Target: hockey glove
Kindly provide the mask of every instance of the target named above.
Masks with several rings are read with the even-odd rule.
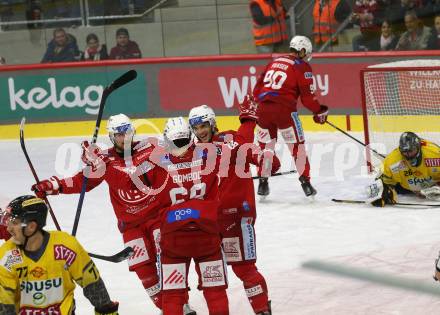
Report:
[[[95,169],[102,166],[108,161],[108,157],[103,153],[100,147],[95,144],[90,145],[88,141],[83,141],[81,145],[82,149],[83,149],[81,158],[84,163],[89,166],[92,166],[94,170]]]
[[[45,198],[46,195],[56,195],[60,193],[61,183],[60,185],[60,181],[57,176],[53,176],[46,180],[43,180],[40,182],[32,186],[31,189],[35,193],[37,197],[41,198]]]
[[[433,187],[426,188],[421,190],[420,193],[422,195],[427,199],[432,200],[440,200],[440,187],[438,186],[431,186]]]
[[[95,315],[116,315],[120,314],[118,312],[119,302],[110,302],[112,303],[101,307],[99,307],[95,308]]]
[[[321,105],[319,111],[315,113],[314,114],[313,118],[314,122],[320,124],[324,124],[327,120],[327,118],[329,110],[327,106],[325,105]]]
[[[1,209],[0,210],[0,239],[8,240],[11,236],[7,229],[9,214]]]
[[[377,179],[372,185],[367,186],[367,197],[369,202],[374,206],[379,207],[383,207],[387,204],[395,204],[397,200],[397,194],[395,190],[391,185],[387,185],[383,183],[381,179]]]
[[[241,123],[246,120],[252,120],[257,121],[258,117],[257,115],[258,103],[255,101],[253,96],[249,94],[247,94],[244,100],[239,106],[239,111],[240,111],[239,115],[239,119]]]

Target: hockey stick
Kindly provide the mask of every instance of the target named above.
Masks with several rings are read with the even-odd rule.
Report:
[[[21,147],[26,159],[29,166],[36,182],[39,185],[40,181],[37,175],[34,167],[27,152],[27,150],[25,146],[24,137],[24,127],[26,119],[23,117],[20,124],[20,143]],[[58,231],[62,230],[61,229],[59,224],[54,213],[50,204],[46,196],[43,198],[46,203],[48,207],[49,212],[54,223]]]
[[[349,134],[332,123],[328,121],[326,121],[326,123],[335,129],[339,131],[350,138],[363,146],[367,148],[371,151],[377,155],[382,158],[385,158],[386,156],[380,153],[368,146],[364,143],[354,137]]]
[[[99,255],[100,254],[89,253],[89,256],[94,258],[116,263],[120,262],[128,258],[133,254],[133,249],[130,247],[128,247],[123,250],[111,256]],[[24,139],[24,133],[25,117],[23,117],[21,121],[20,128],[20,144],[29,166],[34,177],[38,185],[39,181],[40,182],[26,149]],[[49,212],[56,227],[59,232],[61,229],[50,204],[46,196],[45,195],[44,199],[48,207]]]
[[[137,74],[136,70],[130,70],[125,73],[114,81],[104,89],[100,103],[99,108],[98,115],[91,143],[91,145],[96,144],[97,139],[104,108],[107,97],[114,91],[136,78]],[[72,231],[71,235],[75,236],[76,234],[80,217],[86,190],[88,180],[89,172],[88,173],[89,168],[86,167],[84,173],[81,190]]]
[[[123,261],[131,257],[134,253],[134,251],[132,247],[126,247],[121,251],[113,255],[109,256],[96,254],[92,253],[88,253],[90,257],[110,262],[114,263],[118,263]]]
[[[440,289],[438,285],[401,277],[399,277],[386,273],[374,272],[370,270],[338,264],[315,260],[311,260],[303,263],[301,267],[309,269],[349,278],[366,281],[377,284],[416,292],[428,294],[436,296],[440,296]]]
[[[298,172],[296,170],[292,170],[290,171],[286,171],[272,174],[270,177],[273,177],[285,175],[296,173]],[[253,176],[252,179],[258,179],[262,177],[259,176]]]
[[[440,203],[438,204],[424,204],[418,203],[420,204],[414,203],[400,203],[398,202],[392,205],[418,206],[435,207],[440,207]],[[369,202],[362,200],[350,200],[336,199],[332,199],[333,202],[342,203],[361,204],[365,204]]]

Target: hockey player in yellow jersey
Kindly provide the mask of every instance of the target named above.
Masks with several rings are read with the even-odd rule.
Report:
[[[401,136],[399,142],[399,147],[395,149],[384,159],[380,178],[373,184],[367,187],[367,194],[370,202],[375,206],[382,207],[386,204],[392,204],[396,203],[396,197],[397,193],[401,194],[412,193],[428,199],[440,199],[440,187],[437,185],[440,181],[440,147],[429,141],[422,139],[412,132],[404,132]]]
[[[95,314],[118,314],[118,303],[111,301],[106,288],[97,268],[87,253],[73,236],[61,231],[44,231],[48,208],[43,200],[34,196],[26,195],[14,199],[2,213],[2,222],[6,222],[11,238],[0,247],[0,315],[24,314],[29,315],[71,315],[75,314],[75,308],[74,295],[75,283],[81,286],[84,294],[95,308]]]

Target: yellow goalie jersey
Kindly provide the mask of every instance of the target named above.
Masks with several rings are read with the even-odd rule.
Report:
[[[49,239],[44,252],[36,262],[27,256],[22,249],[9,240],[0,247],[0,300],[2,304],[15,304],[17,314],[25,314],[40,315],[44,314],[63,315],[69,315],[73,313],[74,307],[74,291],[75,285],[74,281],[82,287],[86,286],[99,280],[100,276],[96,267],[86,252],[74,237],[64,232],[55,231],[49,232]]]
[[[433,143],[426,140],[421,140],[421,151],[422,157],[420,165],[416,167],[411,166],[409,162],[402,155],[399,150],[399,148],[394,149],[385,159],[383,162],[383,173],[381,177],[385,184],[394,185],[399,184],[404,188],[411,191],[416,192],[434,185],[440,181],[440,147]]]

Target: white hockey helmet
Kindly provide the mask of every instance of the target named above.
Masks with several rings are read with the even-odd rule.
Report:
[[[112,142],[114,143],[114,135],[120,133],[130,134],[134,135],[134,128],[132,123],[129,117],[124,114],[120,114],[114,115],[109,117],[107,124],[107,131],[109,132],[109,136]]]
[[[211,126],[212,130],[216,128],[216,117],[214,112],[212,108],[207,105],[201,105],[191,109],[189,113],[189,123],[191,127],[192,128],[197,125],[201,124],[205,122],[209,122]]]
[[[189,125],[186,120],[182,117],[176,117],[174,118],[169,118],[166,123],[163,134],[165,142],[167,146],[173,154],[178,156],[185,152],[191,146],[192,142],[192,133]]]
[[[296,50],[298,52],[300,52],[303,48],[305,51],[305,57],[304,57],[306,61],[310,61],[312,57],[312,52],[313,48],[310,39],[305,36],[304,36],[299,35],[295,36],[291,39],[289,47]]]

